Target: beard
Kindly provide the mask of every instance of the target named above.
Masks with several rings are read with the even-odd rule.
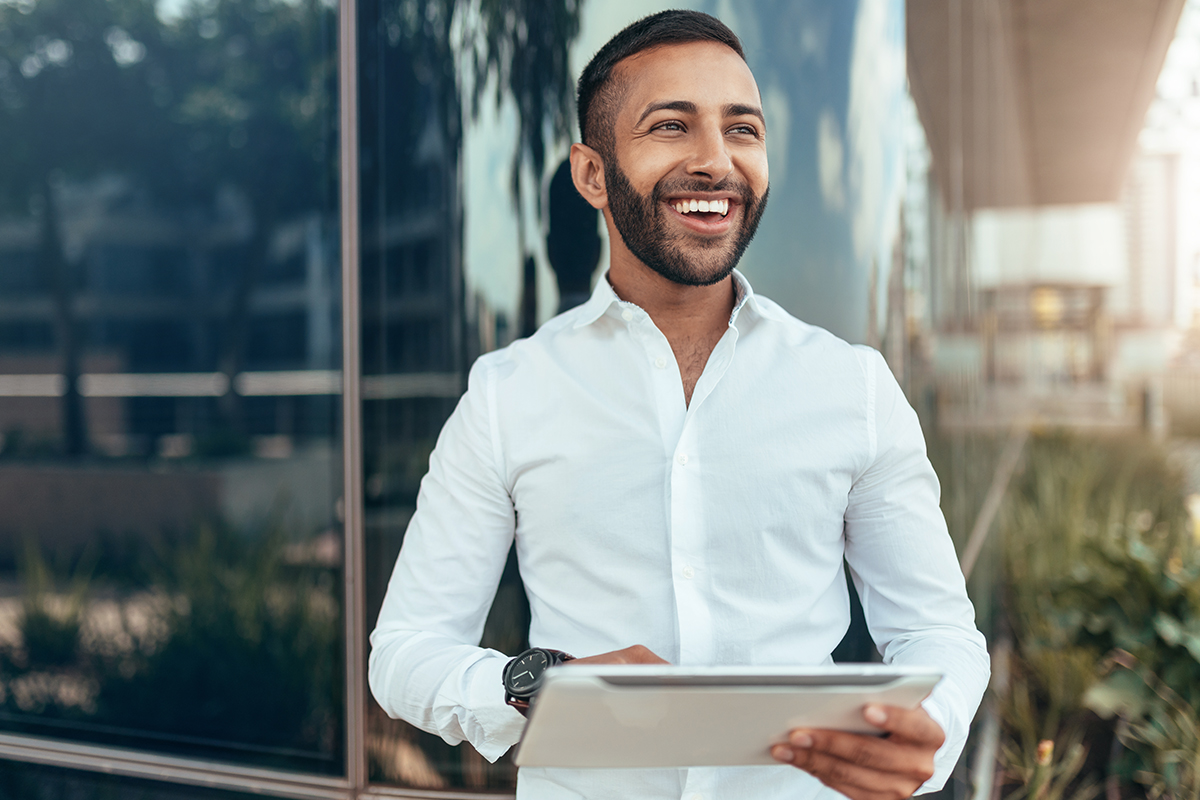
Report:
[[[697,180],[662,180],[657,183],[648,198],[638,194],[614,158],[605,160],[605,173],[609,206],[614,225],[631,253],[647,266],[669,281],[686,286],[709,286],[720,282],[731,274],[756,232],[768,199],[769,187],[759,198],[744,181],[731,178],[712,184]],[[731,191],[739,197],[741,221],[733,236],[710,239],[686,233],[670,233],[666,228],[664,197],[698,192]]]

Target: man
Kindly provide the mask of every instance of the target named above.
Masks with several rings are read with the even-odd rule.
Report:
[[[502,679],[511,656],[476,646],[513,537],[532,612],[530,643],[602,663],[825,665],[850,621],[842,557],[850,564],[873,638],[888,663],[937,666],[947,676],[919,710],[869,707],[863,716],[889,736],[871,737],[826,731],[796,731],[771,753],[781,766],[674,770],[520,770],[518,798],[808,798],[842,793],[855,799],[894,798],[941,786],[956,759],[989,674],[987,656],[938,506],[938,490],[916,418],[879,355],[798,321],[753,292],[734,267],[753,235],[768,198],[766,131],[759,93],[736,37],[714,17],[673,10],[637,21],[602,48],[579,79],[580,143],[571,148],[572,177],[582,197],[604,213],[611,249],[610,269],[587,303],[551,320],[529,339],[480,358],[433,454],[372,641],[370,684],[383,709],[453,743],[465,740],[492,761],[518,741],[525,718],[506,703]]]

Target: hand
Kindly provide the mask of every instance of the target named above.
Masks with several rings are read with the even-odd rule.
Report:
[[[576,664],[665,664],[669,663],[649,649],[642,645],[635,645],[624,649],[577,659],[567,662],[563,666],[568,666]]]
[[[856,800],[896,800],[909,797],[934,774],[934,755],[946,738],[941,728],[921,707],[912,710],[888,706],[870,705],[864,708],[863,715],[867,722],[891,734],[886,738],[828,730],[797,729],[790,732],[789,743],[774,746],[770,754],[779,761],[791,764],[810,773],[824,784]]]

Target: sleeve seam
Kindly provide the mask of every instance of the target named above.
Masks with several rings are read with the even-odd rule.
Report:
[[[876,358],[869,358],[867,374],[867,421],[869,456],[869,463],[873,463],[878,453],[876,422],[876,390],[877,386],[876,373]]]
[[[488,414],[489,442],[491,448],[492,466],[498,478],[511,498],[512,487],[508,485],[507,477],[502,457],[502,450],[499,433],[498,413],[495,384],[493,377],[493,365],[489,360],[483,363],[484,369],[483,379],[485,383],[485,393]]]

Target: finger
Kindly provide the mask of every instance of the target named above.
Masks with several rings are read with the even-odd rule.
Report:
[[[863,709],[863,717],[869,723],[901,739],[914,744],[931,745],[936,749],[941,746],[945,739],[945,735],[940,725],[932,719],[922,707],[907,709],[893,706],[869,705]]]
[[[882,772],[899,774],[923,782],[932,776],[934,747],[927,745],[923,746],[911,744],[899,739],[884,739],[874,736],[827,730],[809,730],[799,729],[791,732],[788,740],[794,750],[825,753],[846,762]]]
[[[624,649],[572,660],[566,664],[665,664],[669,663],[648,648],[642,645],[635,645]]]
[[[886,798],[892,800],[902,797],[908,797],[920,787],[922,783],[911,777],[876,771],[847,762],[825,753],[777,745],[771,751],[773,758],[791,764],[809,773],[826,785],[852,798]]]
[[[617,651],[623,654],[626,659],[624,663],[635,664],[667,664],[668,662],[646,647],[642,645],[635,645],[622,651]]]

